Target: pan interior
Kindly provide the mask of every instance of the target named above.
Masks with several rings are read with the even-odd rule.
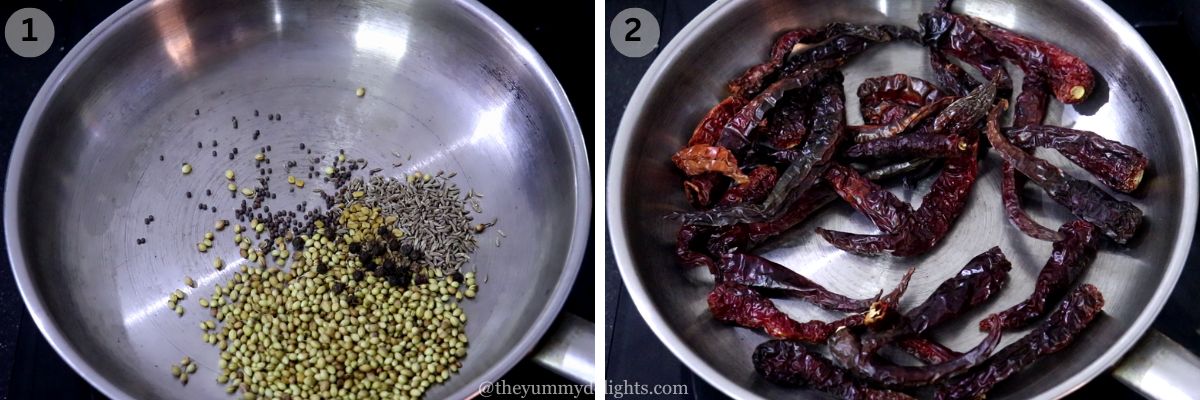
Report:
[[[622,123],[613,151],[612,192],[614,242],[624,277],[642,313],[671,349],[704,377],[735,397],[787,398],[806,392],[767,383],[756,374],[749,358],[755,346],[767,339],[765,335],[713,321],[704,301],[713,283],[706,271],[681,271],[672,252],[678,223],[663,220],[663,215],[686,208],[680,176],[670,164],[670,155],[683,146],[699,119],[725,96],[725,83],[765,57],[774,38],[787,29],[819,26],[828,22],[891,23],[917,27],[917,15],[931,8],[933,1],[751,1],[718,3],[701,15],[669,46],[641,84]],[[1190,130],[1174,87],[1144,43],[1109,11],[1107,16],[1097,14],[1098,5],[1083,1],[962,1],[954,2],[955,9],[1057,44],[1085,59],[1098,73],[1097,92],[1083,104],[1067,107],[1053,101],[1047,123],[1093,131],[1143,150],[1150,159],[1150,171],[1138,193],[1116,197],[1134,202],[1146,214],[1143,228],[1127,247],[1107,243],[1079,281],[1097,285],[1106,298],[1104,313],[1074,345],[999,386],[989,397],[1018,399],[1062,395],[1071,379],[1086,370],[1092,377],[1121,354],[1145,327],[1176,280],[1191,238],[1195,209],[1195,154]],[[758,252],[838,292],[860,299],[894,286],[908,266],[920,265],[902,302],[906,308],[920,302],[975,255],[999,245],[1013,264],[1008,287],[996,298],[935,332],[935,337],[956,350],[968,349],[984,338],[975,325],[984,315],[1004,309],[1028,295],[1051,250],[1050,243],[1030,239],[1012,227],[1004,216],[999,193],[999,157],[988,150],[967,207],[945,240],[929,254],[912,258],[855,256],[835,249],[812,232],[817,227],[864,233],[876,232],[870,222],[843,203],[830,207]],[[869,50],[844,67],[850,123],[861,123],[855,91],[864,78],[903,72],[933,80],[926,50],[914,43],[895,43]],[[1071,216],[1032,185],[1025,189],[1025,208],[1038,220],[1055,228]],[[799,321],[838,317],[801,302],[780,300],[775,303]],[[918,205],[932,177],[918,184],[889,186],[900,198]],[[1077,177],[1093,178],[1054,152],[1038,152]],[[1004,345],[1018,339],[1023,332],[1005,335]],[[1011,66],[1015,87],[1020,88],[1019,70]]]
[[[301,170],[292,173],[306,179],[306,157],[339,153],[365,158],[384,175],[400,177],[413,172],[457,172],[456,184],[484,195],[479,223],[497,219],[506,236],[498,247],[496,229],[479,236],[480,248],[465,269],[478,271],[481,289],[476,300],[464,302],[470,348],[460,373],[426,393],[431,398],[466,398],[486,379],[494,379],[527,351],[554,315],[578,264],[575,235],[586,227],[577,201],[587,184],[576,122],[552,76],[532,51],[476,3],[446,1],[154,1],[127,6],[80,45],[41,94],[22,134],[29,142],[12,164],[20,183],[16,189],[10,248],[25,297],[47,336],[74,367],[109,396],[141,398],[222,398],[224,389],[216,383],[218,350],[202,343],[197,323],[209,317],[195,301],[240,268],[212,269],[214,256],[236,265],[239,259],[229,229],[217,235],[215,248],[202,255],[195,246],[218,218],[230,218],[243,197],[231,198],[222,173],[232,167],[242,186],[259,176],[251,158],[264,146],[271,145],[273,209],[286,210],[303,201],[318,204],[319,177],[315,173],[304,190],[286,191],[284,160],[298,160]],[[167,371],[186,354],[200,365],[191,385],[182,388]],[[182,319],[167,309],[167,295],[179,287],[189,294]],[[184,275],[196,278],[198,289],[184,287]],[[193,165],[191,175],[180,175],[183,162]],[[226,158],[235,146],[240,151],[235,160]],[[355,96],[358,87],[366,88],[365,98]],[[200,202],[219,212],[199,210]]]

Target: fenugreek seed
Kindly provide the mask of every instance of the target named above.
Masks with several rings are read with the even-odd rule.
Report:
[[[296,183],[296,179],[295,176],[289,175],[287,178],[287,182],[290,184],[292,184]]]
[[[364,87],[359,87],[356,91],[356,96],[361,98],[365,96],[366,90]]]
[[[218,270],[222,268],[224,264],[223,265],[223,260],[219,257],[218,257],[213,260],[213,264],[214,268],[218,269]]]
[[[204,251],[205,253],[208,249],[208,246],[202,243],[198,243],[197,246],[198,250],[203,253]]]
[[[333,175],[335,171],[333,167],[332,166],[328,166],[326,167],[325,167],[324,171],[326,175],[331,176]]]
[[[180,367],[177,365],[172,365],[171,368],[171,372],[172,376],[178,378],[182,375],[182,371]]]
[[[231,169],[227,169],[227,171],[225,171],[225,177],[229,180],[233,180],[235,176],[235,174],[233,170]]]
[[[211,240],[214,238],[214,234],[211,232],[207,232],[204,234],[204,238],[207,240]]]
[[[261,153],[257,153],[254,157],[255,160],[258,161],[263,161],[265,158],[265,154]]]
[[[305,181],[304,180],[300,180],[298,179],[295,184],[296,184],[297,187],[302,188],[304,187],[305,183]]]
[[[231,192],[236,192],[238,188],[236,184],[234,183],[229,183],[227,186],[228,190]]]
[[[176,305],[174,308],[174,312],[179,316],[183,316],[184,312],[182,305]]]
[[[197,365],[193,363],[189,363],[186,368],[186,372],[189,374],[195,373],[197,369]]]
[[[228,224],[228,220],[222,219],[218,219],[214,224],[214,228],[218,231],[222,231]]]
[[[184,283],[188,286],[194,288],[196,287],[196,284],[194,280],[189,276],[185,276]]]
[[[181,168],[182,173],[185,175],[189,174],[192,170],[192,166],[188,163],[184,163]]]
[[[252,197],[254,194],[254,190],[253,190],[250,188],[243,188],[241,193],[247,197]]]

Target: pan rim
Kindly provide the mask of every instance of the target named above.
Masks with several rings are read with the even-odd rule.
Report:
[[[570,238],[562,271],[533,323],[506,355],[471,381],[464,381],[448,398],[470,398],[478,395],[483,383],[497,379],[533,350],[559,314],[577,276],[585,253],[591,225],[592,193],[591,170],[582,130],[574,110],[561,85],[545,61],[526,39],[502,18],[476,0],[456,0],[449,7],[456,7],[478,19],[482,26],[495,30],[499,35],[525,63],[551,99],[570,150],[570,161],[573,172],[574,207]],[[67,339],[62,330],[52,319],[45,316],[46,304],[28,269],[29,265],[23,250],[24,242],[18,233],[20,214],[19,189],[23,185],[20,170],[26,161],[35,126],[39,123],[51,98],[59,89],[65,77],[78,70],[103,40],[125,21],[147,11],[155,0],[135,0],[123,6],[86,34],[57,65],[38,91],[23,119],[9,159],[5,185],[4,210],[5,243],[11,268],[21,297],[36,326],[62,360],[100,392],[111,398],[134,399],[132,395],[109,380],[83,358],[80,351]]]
[[[613,253],[622,279],[637,310],[657,337],[683,364],[728,396],[741,399],[763,399],[760,395],[735,382],[711,366],[672,329],[649,296],[629,250],[630,241],[626,233],[629,229],[622,206],[625,194],[623,170],[627,162],[626,155],[632,144],[633,123],[643,118],[645,104],[651,91],[670,65],[675,63],[685,48],[694,45],[699,35],[725,9],[740,0],[718,0],[692,19],[664,48],[644,74],[624,110],[610,154],[607,212],[609,225],[616,227],[610,230]],[[1110,7],[1099,0],[1076,0],[1127,40],[1124,45],[1146,62],[1149,72],[1170,105],[1174,124],[1179,130],[1182,159],[1184,194],[1180,232],[1176,238],[1166,271],[1146,306],[1125,332],[1103,354],[1070,378],[1047,389],[1035,398],[1058,398],[1076,390],[1118,362],[1146,332],[1172,292],[1185,265],[1194,233],[1197,213],[1197,155],[1191,125],[1181,99],[1173,81],[1158,57],[1134,28]]]

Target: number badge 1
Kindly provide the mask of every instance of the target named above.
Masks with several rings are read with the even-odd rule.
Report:
[[[46,52],[52,44],[54,39],[54,28],[50,17],[44,12],[35,8],[23,8],[13,13],[6,22],[5,29],[5,38],[8,45],[13,52],[20,56],[30,58],[39,56]]]

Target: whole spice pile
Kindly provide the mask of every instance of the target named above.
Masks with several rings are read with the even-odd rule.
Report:
[[[812,387],[845,398],[908,399],[921,387],[930,387],[936,399],[982,399],[991,388],[1047,355],[1065,349],[1102,310],[1104,297],[1093,285],[1074,283],[1092,261],[1104,238],[1123,245],[1138,232],[1142,210],[1088,180],[1076,178],[1032,152],[1037,148],[1053,149],[1116,192],[1130,193],[1141,184],[1148,160],[1139,150],[1090,132],[1042,124],[1051,98],[1070,105],[1084,101],[1094,89],[1093,71],[1082,59],[1051,43],[1023,36],[974,17],[950,12],[947,0],[919,17],[920,32],[903,26],[838,23],[784,32],[772,45],[768,59],[728,83],[730,95],[710,110],[671,160],[684,176],[683,191],[694,211],[674,215],[684,221],[677,234],[676,253],[683,267],[708,269],[717,282],[707,299],[713,319],[764,332],[775,340],[761,344],[751,357],[757,371],[768,380],[782,385]],[[986,302],[1004,288],[1012,265],[998,246],[976,256],[918,305],[904,311],[897,306],[913,270],[886,296],[859,300],[835,293],[781,265],[748,253],[759,245],[798,226],[812,214],[838,198],[869,219],[879,233],[853,233],[817,228],[815,233],[836,249],[863,255],[921,256],[936,248],[960,216],[979,175],[980,155],[990,147],[1001,156],[1002,212],[1021,233],[1051,243],[1052,251],[1028,297],[1003,311],[983,318],[977,326],[988,335],[977,345],[960,353],[939,344],[929,333]],[[856,90],[864,125],[847,125],[841,66],[868,48],[903,39],[926,46],[937,83],[902,74],[867,78]],[[1021,208],[1018,190],[1027,180],[1076,216],[1056,230],[1038,224]],[[833,321],[796,321],[775,307],[772,298],[800,299],[848,315]],[[904,202],[882,186],[892,179],[918,180],[936,174],[918,206]],[[1002,333],[1029,328],[1033,331],[1008,347],[997,349]],[[1017,97],[1005,65],[1006,61],[1025,72]],[[1000,116],[1013,103],[1013,126],[1000,127]],[[893,357],[904,352],[923,364],[910,366]],[[951,58],[979,71],[984,80],[977,80]],[[810,346],[822,344],[828,349],[828,356]]]
[[[195,298],[207,315],[198,324],[202,340],[220,350],[217,381],[229,393],[241,392],[244,398],[419,398],[432,386],[444,382],[460,369],[468,348],[467,317],[458,302],[474,298],[479,289],[474,272],[464,271],[478,245],[475,237],[496,223],[473,223],[483,196],[471,191],[464,195],[450,180],[455,174],[414,172],[399,179],[374,175],[382,169],[371,169],[367,180],[353,175],[368,165],[364,159],[350,159],[340,150],[332,157],[312,156],[312,149],[300,143],[303,161],[286,161],[280,171],[285,174],[289,194],[305,188],[306,179],[327,183],[326,188],[308,187],[322,198],[324,207],[311,207],[304,200],[290,210],[272,210],[269,203],[280,195],[270,187],[275,170],[271,165],[272,146],[263,146],[253,156],[255,178],[248,182],[231,168],[222,173],[231,199],[200,203],[198,209],[217,211],[216,202],[232,201],[233,219],[215,219],[213,231],[204,232],[195,246],[200,253],[222,253],[211,260],[213,269],[236,268],[226,281],[213,285],[211,294],[187,296],[180,290],[172,291],[167,300],[170,310],[183,317],[185,299]],[[186,356],[183,363],[171,366],[171,374],[185,384],[197,368],[195,361]],[[226,239],[236,246],[237,257],[220,246]],[[195,289],[197,280],[184,276],[184,285]],[[204,172],[186,163],[182,173]],[[267,114],[269,122],[281,120],[281,114]],[[231,226],[231,239],[217,237]],[[234,147],[228,158],[233,161],[240,151]],[[204,196],[213,197],[213,189],[204,189]],[[257,140],[262,133],[256,129],[251,140]]]

